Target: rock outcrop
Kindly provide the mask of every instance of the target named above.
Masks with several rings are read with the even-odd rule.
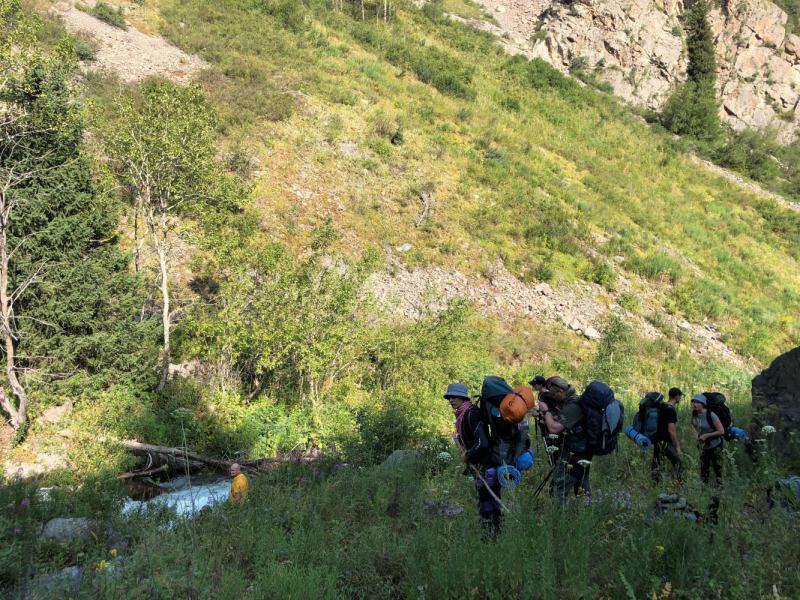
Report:
[[[796,467],[800,469],[800,346],[776,358],[769,367],[752,380],[753,416],[753,430],[756,436],[762,438],[767,437],[767,441],[775,451]],[[766,436],[761,433],[764,426],[772,426],[777,431]]]
[[[568,6],[557,0],[495,0],[483,3],[515,43],[510,52],[522,51],[529,57],[540,57],[566,73],[576,59],[583,58],[585,65],[613,86],[615,94],[629,102],[656,110],[662,107],[675,83],[685,79],[687,61],[682,23],[685,12],[684,0],[578,0]],[[796,110],[800,96],[795,88],[800,85],[800,37],[786,34],[787,14],[776,5],[765,0],[728,0],[710,13],[709,18],[717,49],[718,83],[721,117],[735,129],[773,127],[779,130],[779,142],[788,143],[797,140]]]

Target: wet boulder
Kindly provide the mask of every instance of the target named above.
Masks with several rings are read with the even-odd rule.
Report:
[[[773,448],[777,455],[796,469],[800,467],[800,346],[777,357],[768,368],[752,380],[752,397],[753,405],[752,436],[754,440],[765,440],[762,445]],[[775,433],[764,433],[763,428],[767,426],[775,427]]]

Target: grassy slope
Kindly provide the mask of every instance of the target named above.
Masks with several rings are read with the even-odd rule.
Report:
[[[695,166],[609,98],[593,92],[565,88],[535,89],[525,83],[524,67],[511,68],[489,38],[406,5],[397,6],[392,23],[362,23],[318,5],[294,11],[281,4],[173,0],[161,3],[160,30],[189,52],[196,52],[214,67],[203,76],[203,84],[222,107],[229,143],[243,145],[263,162],[256,190],[265,233],[303,250],[310,227],[330,213],[341,228],[353,234],[345,242],[354,254],[370,245],[415,245],[404,257],[411,264],[443,264],[478,273],[498,255],[513,272],[531,281],[533,268],[544,260],[565,280],[586,277],[590,266],[582,247],[592,230],[613,235],[606,252],[626,257],[625,267],[650,277],[666,310],[685,313],[690,320],[714,319],[726,333],[728,342],[745,354],[764,360],[798,342],[791,320],[800,292],[800,267],[788,239],[769,231],[753,196]],[[478,93],[474,101],[442,94],[416,78],[411,68],[385,51],[388,43],[402,41],[414,57],[438,48],[451,70],[473,69],[465,88]],[[419,192],[432,190],[436,203],[432,216],[418,228],[413,225],[421,209]],[[385,138],[401,125],[405,144],[396,147]],[[342,156],[342,143],[356,143],[352,157]],[[294,116],[286,117],[286,97],[294,97]]]

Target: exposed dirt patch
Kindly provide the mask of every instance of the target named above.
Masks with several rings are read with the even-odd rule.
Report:
[[[663,337],[664,333],[652,325],[646,318],[654,310],[645,308],[656,291],[642,292],[617,270],[616,291],[610,292],[598,284],[581,282],[553,287],[545,283],[532,286],[520,281],[505,269],[500,261],[490,266],[488,279],[480,276],[469,277],[457,271],[439,267],[419,268],[410,270],[396,258],[389,256],[387,268],[372,277],[370,287],[380,302],[396,305],[396,313],[406,318],[417,319],[424,314],[443,310],[449,299],[470,299],[479,312],[498,316],[501,320],[530,319],[532,331],[542,324],[556,324],[590,340],[597,340],[600,336],[597,329],[603,316],[611,312],[619,314],[633,325],[641,336],[651,340]],[[710,354],[723,356],[732,364],[741,366],[743,362],[738,355],[720,340],[720,335],[712,323],[693,324],[669,315],[661,314],[660,318],[665,322],[662,327],[675,334],[685,331],[687,352],[695,355]],[[634,294],[641,303],[643,314],[635,314],[622,308],[618,302],[622,294]]]
[[[83,65],[88,69],[102,69],[115,70],[123,82],[132,83],[154,75],[162,76],[177,83],[187,84],[196,72],[206,65],[200,58],[186,54],[170,42],[159,36],[146,34],[129,25],[127,31],[114,27],[75,7],[74,2],[57,2],[49,11],[59,17],[70,34],[81,35],[92,42],[96,52],[97,60]],[[95,0],[87,0],[86,4],[90,6],[95,5]]]

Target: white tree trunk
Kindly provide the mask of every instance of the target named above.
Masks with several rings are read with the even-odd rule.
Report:
[[[5,192],[0,199],[0,310],[6,354],[6,376],[14,394],[19,402],[19,407],[15,408],[3,389],[0,389],[0,405],[10,415],[12,427],[16,430],[23,426],[27,419],[27,394],[19,382],[16,373],[14,339],[11,328],[12,309],[8,289],[9,262],[7,242],[7,235],[8,217]]]
[[[170,356],[170,303],[168,287],[168,270],[165,243],[158,245],[159,266],[161,275],[162,306],[163,334],[162,372],[158,387],[158,391],[162,391],[166,384],[169,372]]]

